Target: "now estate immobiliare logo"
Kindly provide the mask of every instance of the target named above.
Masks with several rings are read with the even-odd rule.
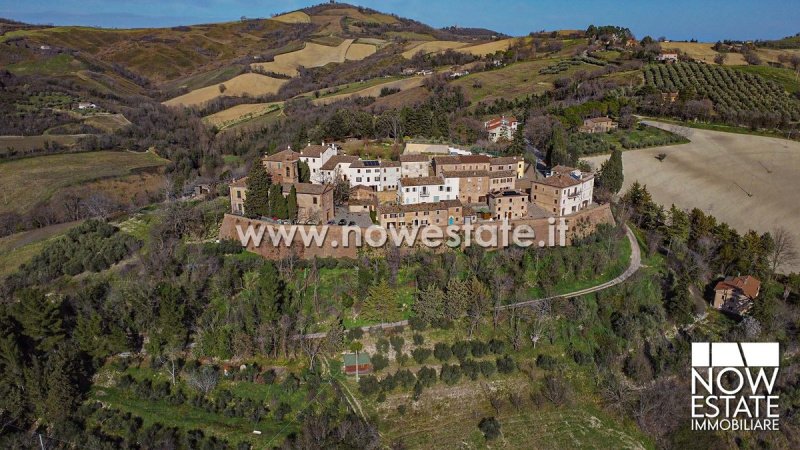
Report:
[[[779,343],[700,342],[692,344],[692,393],[691,400],[692,420],[691,429],[716,431],[779,430],[778,395],[773,394],[779,370]]]

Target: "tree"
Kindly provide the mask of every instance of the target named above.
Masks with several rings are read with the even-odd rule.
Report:
[[[31,339],[39,351],[49,351],[65,338],[60,311],[61,305],[61,298],[56,296],[51,300],[40,291],[35,289],[24,289],[18,295],[19,302],[16,309],[15,317],[22,326],[23,334]]]
[[[281,219],[286,219],[288,215],[286,200],[282,194],[282,187],[279,185],[271,185],[269,193],[269,215]]]
[[[297,194],[296,189],[294,185],[292,185],[286,204],[287,204],[287,218],[291,220],[297,220],[298,211],[297,198]]]
[[[516,155],[524,155],[526,147],[525,138],[525,130],[521,123],[514,132],[512,142],[507,151],[509,154]]]
[[[261,162],[257,161],[250,170],[247,181],[247,194],[244,203],[245,213],[250,217],[269,216],[269,202],[270,188],[272,183],[271,178],[267,173],[265,168]]]
[[[718,53],[714,58],[714,62],[719,65],[724,65],[725,61],[726,62],[728,54],[724,53]]]
[[[219,92],[221,93],[221,94],[225,92],[227,88],[225,84],[223,83],[222,83],[218,85]]]
[[[308,163],[304,161],[300,160],[298,163],[298,174],[299,182],[304,183],[310,183],[310,169]]]
[[[552,128],[550,140],[549,151],[547,155],[547,162],[550,167],[553,167],[559,165],[570,165],[568,150],[567,149],[567,138],[565,129],[560,123],[556,123]]]
[[[398,304],[395,291],[389,286],[387,281],[383,280],[378,284],[369,288],[368,293],[363,303],[362,313],[365,318],[384,322],[394,319],[400,315],[400,308]]]
[[[445,295],[441,290],[433,284],[429,284],[427,287],[417,293],[417,298],[412,307],[416,317],[428,323],[442,318],[444,313]]]
[[[599,171],[598,180],[598,186],[614,194],[618,193],[621,189],[624,181],[622,157],[622,153],[620,149],[616,148],[612,151],[610,159],[603,163]]]
[[[798,259],[798,252],[794,238],[785,228],[780,227],[773,230],[772,237],[773,242],[772,249],[770,256],[770,262],[771,276],[774,276],[778,269],[780,267],[792,264]]]

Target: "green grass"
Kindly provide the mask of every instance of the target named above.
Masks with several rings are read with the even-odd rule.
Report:
[[[563,58],[549,58],[521,62],[509,65],[500,69],[471,74],[454,81],[453,84],[460,86],[464,89],[469,99],[474,103],[502,97],[509,100],[525,96],[529,94],[539,94],[553,88],[553,81],[558,78],[568,76],[579,70],[586,70],[590,65],[583,63],[576,65],[570,65],[566,71],[556,74],[538,74],[539,70],[559,62]]]
[[[99,401],[106,405],[142,418],[145,426],[157,423],[186,430],[199,429],[206,433],[228,440],[234,445],[239,442],[247,442],[258,448],[265,447],[271,439],[271,445],[279,445],[287,435],[298,430],[299,424],[295,419],[297,414],[306,407],[306,391],[301,388],[293,392],[289,392],[279,384],[261,384],[245,381],[235,381],[222,377],[216,389],[210,394],[212,398],[221,389],[229,389],[235,398],[247,398],[259,402],[269,402],[273,400],[288,403],[291,407],[291,413],[280,423],[269,414],[256,423],[249,419],[238,417],[228,417],[224,414],[209,412],[202,408],[192,406],[189,402],[179,405],[173,405],[164,400],[152,400],[138,397],[131,388],[124,389],[111,385],[96,385],[91,388],[88,401]],[[166,373],[153,370],[148,367],[133,367],[127,368],[124,372],[139,380],[150,379],[155,383],[169,381]],[[182,379],[178,379],[178,384],[189,396],[193,391]],[[114,378],[120,373],[106,367],[102,371]],[[252,434],[253,429],[261,431],[261,435]]]
[[[790,69],[773,67],[765,65],[758,65],[756,66],[749,65],[745,66],[729,66],[733,69],[744,72],[758,75],[782,85],[787,92],[794,93],[800,91],[800,77],[797,73]]]
[[[675,136],[672,132],[655,127],[647,126],[642,126],[626,130],[618,129],[608,133],[596,134],[604,140],[612,144],[623,150],[627,149],[621,144],[624,138],[630,143],[642,145],[634,148],[645,148],[655,146],[664,146],[661,140],[668,137]],[[679,141],[665,145],[676,145],[690,142],[688,139],[681,137]]]
[[[0,206],[0,212],[16,211],[21,212],[27,211],[38,203],[47,199],[60,189],[97,180],[114,178],[128,175],[137,170],[160,167],[166,165],[168,161],[150,152],[143,153],[102,151],[96,152],[41,156],[10,161],[0,163],[0,192],[4,192]]]
[[[68,54],[63,53],[41,60],[24,61],[16,64],[9,65],[8,70],[17,75],[29,75],[33,74],[48,75],[62,75],[71,73],[85,68],[85,65]]]

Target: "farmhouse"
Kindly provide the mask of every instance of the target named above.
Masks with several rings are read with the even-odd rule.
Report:
[[[579,132],[584,133],[604,133],[618,128],[618,124],[608,117],[597,117],[595,118],[589,118],[584,120],[583,125],[579,127]]]
[[[516,118],[512,116],[506,117],[505,115],[497,118],[492,118],[484,123],[484,127],[489,135],[489,139],[496,142],[502,139],[507,140],[511,140],[519,124]]]
[[[274,154],[264,157],[262,161],[267,172],[271,177],[273,183],[294,183],[299,181],[299,174],[298,163],[300,154],[291,150],[291,147]]]
[[[590,173],[583,173],[579,169],[563,166],[556,166],[551,169],[551,175],[543,179],[532,181],[531,201],[548,212],[561,216],[572,214],[588,207],[592,202],[592,197],[594,181],[594,175]]]
[[[79,110],[90,109],[96,109],[97,105],[93,103],[89,102],[79,102],[78,104],[78,108]]]
[[[679,92],[661,92],[661,98],[663,102],[668,103],[673,103],[677,100],[679,96]]]
[[[489,210],[491,215],[494,220],[508,220],[525,218],[527,216],[528,196],[523,192],[511,189],[504,191],[489,193],[488,198]]]
[[[401,165],[401,176],[405,178],[416,177],[422,177],[429,176],[429,169],[431,165],[430,159],[428,156],[420,154],[404,154],[399,156],[399,161]]]
[[[401,166],[399,162],[374,160],[366,160],[356,159],[344,170],[351,185],[351,186],[360,185],[366,186],[375,191],[393,190],[397,189],[397,183],[401,176]]]
[[[397,193],[397,200],[398,204],[403,205],[425,203],[435,203],[446,200],[454,200],[458,199],[459,191],[459,180],[455,178],[447,179],[437,176],[430,177],[400,178]]]
[[[485,203],[487,194],[489,191],[489,172],[486,170],[461,170],[457,171],[446,171],[442,173],[447,183],[458,184],[458,198],[463,202],[467,204],[478,203]]]
[[[757,278],[747,275],[748,276],[727,277],[723,280],[718,282],[714,289],[715,294],[714,298],[713,307],[716,309],[725,311],[740,315],[747,313],[753,307],[753,302],[759,294],[761,283]]]
[[[385,228],[392,227],[435,225],[443,226],[452,225],[462,225],[475,220],[472,210],[457,200],[445,200],[437,202],[402,205],[381,205],[378,209],[378,217],[380,225]]]
[[[679,56],[678,51],[662,51],[656,58],[656,60],[661,62],[668,63],[673,63],[678,62]]]
[[[308,165],[310,173],[309,179],[312,183],[323,184],[323,178],[321,172],[321,167],[332,157],[338,155],[338,150],[335,144],[330,144],[326,146],[324,142],[320,145],[312,145],[309,143],[307,147],[303,148],[300,152],[300,161],[304,162]]]

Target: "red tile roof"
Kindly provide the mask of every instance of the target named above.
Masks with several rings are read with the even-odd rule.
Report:
[[[724,290],[738,290],[748,297],[753,299],[758,295],[760,288],[760,281],[754,277],[748,275],[746,276],[728,277],[717,283],[714,289],[715,291]]]

